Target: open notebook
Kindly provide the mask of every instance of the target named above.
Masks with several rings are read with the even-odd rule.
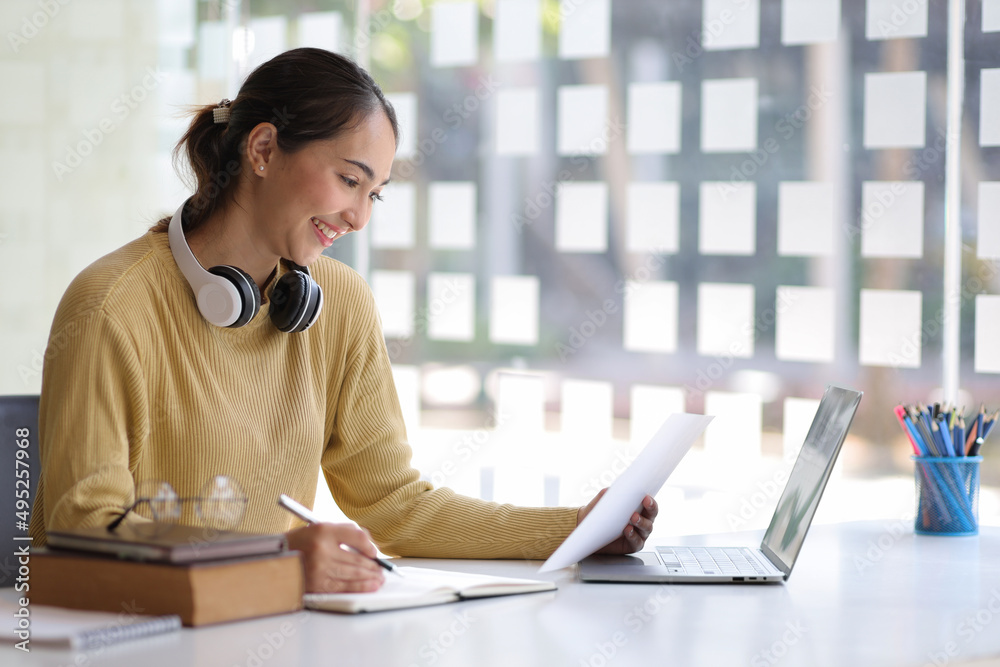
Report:
[[[453,572],[414,567],[399,567],[403,577],[387,573],[384,585],[374,593],[341,593],[307,594],[303,597],[305,608],[347,613],[357,613],[441,604],[466,599],[548,591],[557,589],[552,582]]]

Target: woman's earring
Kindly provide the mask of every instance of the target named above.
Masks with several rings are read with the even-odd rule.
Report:
[[[259,168],[260,171],[263,171],[264,170],[264,166],[262,165],[260,165]]]

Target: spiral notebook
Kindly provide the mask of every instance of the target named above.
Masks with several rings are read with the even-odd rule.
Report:
[[[181,619],[178,615],[155,616],[145,616],[126,613],[113,613],[84,611],[32,604],[27,607],[21,607],[18,602],[10,599],[8,590],[0,600],[0,615],[4,620],[0,625],[3,629],[1,642],[25,650],[36,648],[48,648],[78,650],[90,650],[135,639],[178,631],[181,627]],[[20,609],[27,609],[26,615]]]

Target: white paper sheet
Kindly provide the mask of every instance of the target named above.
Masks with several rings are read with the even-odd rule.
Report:
[[[678,282],[649,280],[644,283],[627,279],[625,289],[623,335],[623,346],[625,350],[640,352],[656,352],[671,353],[676,351],[678,336]]]
[[[756,150],[758,141],[758,80],[754,78],[733,78],[729,79],[703,79],[702,87],[701,148],[703,152],[716,153],[737,153]]]
[[[916,38],[928,36],[928,0],[911,0],[905,3],[900,3],[896,0],[867,0],[866,23],[866,36],[868,40],[884,40],[902,38]]]
[[[558,10],[562,17],[562,24],[560,29],[558,50],[560,58],[567,59],[594,58],[606,57],[610,53],[611,25],[611,0],[575,0],[566,10],[561,5]]]
[[[541,23],[542,15],[540,0],[497,0],[495,7],[494,34],[493,40],[496,62],[520,62],[539,59],[541,53],[542,31]]]
[[[919,259],[923,257],[924,219],[925,190],[923,181],[867,181],[863,183],[861,225],[862,234],[861,257],[897,257]]]
[[[382,323],[384,336],[391,338],[408,338],[413,336],[416,322],[415,309],[415,277],[413,271],[376,270],[371,273],[371,286]]]
[[[978,259],[1000,259],[1000,228],[995,217],[997,211],[1000,211],[1000,181],[983,181],[978,184],[978,220],[977,224],[978,230],[976,251]],[[23,190],[13,190],[12,191],[23,192]],[[8,185],[10,180],[4,180]]]
[[[781,360],[826,363],[834,363],[836,346],[836,293],[833,288],[778,285],[776,292],[777,314],[775,328],[775,357]],[[811,415],[806,425],[811,424]]]
[[[860,293],[860,312],[858,352],[860,364],[867,366],[883,366],[895,368],[919,368],[921,364],[922,334],[922,291],[862,289]]]
[[[782,5],[782,21],[781,40],[783,45],[793,45],[815,43],[832,42],[837,40],[840,25],[841,7],[841,0],[783,0]]]
[[[343,28],[343,15],[339,12],[332,11],[328,12],[307,12],[300,15],[298,21],[298,46],[320,48],[336,52],[341,50],[340,38]]]
[[[579,525],[540,568],[539,573],[561,569],[577,562],[615,539],[627,525],[631,514],[637,510],[646,495],[655,495],[697,438],[712,420],[712,416],[679,413],[671,414],[629,467],[615,480],[601,499]]]
[[[983,68],[980,72],[980,117],[979,140],[980,146],[995,146],[1000,145],[1000,123],[997,122],[996,115],[1000,105],[1000,93],[997,89],[1000,82],[1000,68]]]
[[[760,41],[760,0],[703,0],[703,45],[706,50],[719,50],[749,48],[757,48]]]
[[[475,2],[452,2],[448,3],[435,3],[431,8],[431,47],[430,60],[433,67],[448,67],[474,65],[478,57],[478,48],[479,10]]]
[[[537,346],[539,337],[539,298],[540,288],[538,276],[493,276],[491,280],[491,292],[489,334],[490,341],[498,344]]]
[[[778,192],[778,227],[777,242],[778,254],[782,256],[828,256],[833,254],[835,246],[837,227],[834,186],[832,182],[784,181],[779,183]]]
[[[983,0],[982,7],[982,32],[993,32],[1000,31],[1000,0]]]
[[[995,32],[1000,31],[1000,0],[983,0],[982,5],[982,32]]]
[[[475,339],[475,304],[476,276],[469,273],[431,272],[428,277],[427,337],[432,340],[462,341],[467,342]]]
[[[501,89],[496,92],[496,154],[507,156],[533,155],[538,152],[540,141],[540,129],[539,96],[537,87]]]
[[[739,358],[752,358],[754,354],[754,334],[755,330],[754,303],[755,285],[723,283],[701,283],[698,287],[697,332],[697,351],[699,355],[723,357],[729,355]]]
[[[1000,350],[996,344],[997,334],[1000,330],[1000,296],[983,294],[977,294],[975,300],[975,343],[974,370],[979,373],[1000,373]]]
[[[864,126],[863,135],[865,149],[896,148],[920,148],[925,145],[927,90],[927,73],[923,70],[902,72],[876,72],[865,74]]]

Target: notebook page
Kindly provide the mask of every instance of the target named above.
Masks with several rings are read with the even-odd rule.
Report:
[[[461,591],[461,597],[478,597],[555,589],[550,582],[447,571],[416,567],[398,567],[403,577],[388,574],[382,587],[377,591],[370,593],[340,593],[306,594],[304,598],[305,607],[333,611],[369,611],[435,604],[457,600]]]

